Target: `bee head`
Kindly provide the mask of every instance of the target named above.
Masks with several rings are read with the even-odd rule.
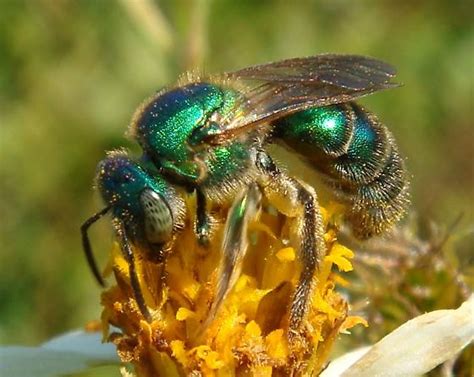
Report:
[[[97,169],[96,184],[101,194],[103,199],[106,203],[115,207],[121,207],[124,209],[132,209],[134,204],[138,204],[138,200],[141,192],[149,186],[149,182],[151,178],[147,172],[138,164],[132,160],[123,152],[110,152],[106,158],[99,163]]]
[[[184,215],[184,202],[174,189],[163,177],[158,174],[153,175],[140,164],[129,158],[125,152],[119,151],[109,152],[107,157],[98,164],[96,182],[99,191],[105,203],[112,208],[114,216],[123,220],[138,231],[144,231],[146,239],[153,243],[161,243],[169,239],[176,229],[182,227]]]

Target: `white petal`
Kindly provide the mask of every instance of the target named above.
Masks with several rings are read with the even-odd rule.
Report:
[[[366,346],[347,353],[343,355],[332,361],[329,365],[320,375],[320,377],[336,377],[341,376],[344,371],[345,371],[363,356],[371,349],[371,346]]]
[[[91,359],[94,359],[113,362],[119,362],[119,358],[118,358],[115,345],[111,343],[102,343],[102,334],[97,332],[85,332],[81,330],[76,330],[61,335],[51,339],[40,346],[43,348],[63,352],[74,352],[86,355]]]
[[[38,347],[4,346],[0,347],[0,376],[17,377],[54,377],[88,372],[93,373],[95,368],[100,368],[104,375],[117,377],[120,361],[112,344],[101,344],[101,335],[97,333],[86,333],[82,331],[75,331],[55,338]]]
[[[345,377],[377,376],[390,377],[396,377],[419,376],[431,370],[445,361],[452,358],[474,339],[474,296],[473,296],[456,310],[438,310],[420,316],[407,322],[375,344],[362,358],[357,361],[346,371],[339,375]]]

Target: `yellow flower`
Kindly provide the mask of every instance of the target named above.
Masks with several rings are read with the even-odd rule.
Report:
[[[241,275],[212,322],[207,327],[203,326],[214,297],[219,263],[222,226],[218,226],[210,246],[206,249],[198,245],[190,222],[175,240],[165,266],[147,261],[140,250],[135,250],[141,289],[153,319],[150,324],[144,320],[133,297],[126,263],[117,245],[111,252],[110,270],[114,273],[117,284],[102,294],[104,338],[115,343],[122,361],[133,363],[138,376],[180,376],[191,375],[214,376],[267,376],[301,374],[306,375],[319,373],[327,363],[331,347],[339,334],[360,323],[367,325],[362,318],[348,316],[348,304],[335,287],[348,284],[339,274],[352,270],[352,252],[337,242],[335,230],[329,227],[325,237],[328,251],[316,275],[310,308],[304,322],[302,335],[290,343],[287,338],[288,310],[301,268],[295,250],[287,244],[292,220],[271,211],[262,213],[258,222],[250,224],[250,246],[244,261]],[[121,333],[109,333],[109,324],[121,329]],[[326,223],[331,213],[322,208]],[[225,211],[216,217],[223,223]]]

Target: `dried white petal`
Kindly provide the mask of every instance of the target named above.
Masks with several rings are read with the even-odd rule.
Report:
[[[371,348],[371,346],[366,346],[347,353],[343,355],[332,361],[329,365],[319,376],[322,377],[334,377],[341,376],[343,372],[347,370],[351,366],[368,352]]]
[[[347,377],[372,376],[396,377],[419,376],[431,370],[443,362],[452,358],[474,339],[474,296],[473,296],[456,310],[438,310],[420,316],[407,322],[372,346],[369,351],[339,376]],[[325,376],[335,376],[338,374],[325,374]]]

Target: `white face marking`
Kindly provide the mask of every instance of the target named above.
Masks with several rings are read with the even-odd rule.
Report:
[[[145,226],[145,233],[148,241],[152,243],[163,243],[170,239],[173,229],[173,218],[169,207],[159,194],[149,189],[148,190],[144,190],[140,197],[140,201],[144,210],[145,220],[144,222]]]

